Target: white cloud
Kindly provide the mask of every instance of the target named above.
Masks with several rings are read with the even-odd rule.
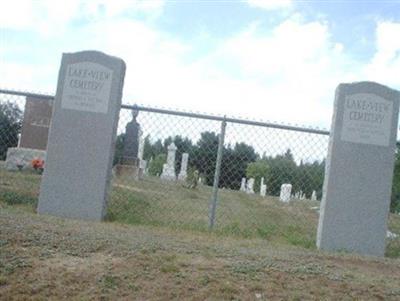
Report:
[[[400,23],[386,21],[377,23],[376,32],[376,51],[370,63],[365,68],[364,73],[366,78],[391,86],[394,88],[400,89],[400,78],[399,74],[400,66]]]
[[[221,40],[214,50],[194,60],[184,59],[191,52],[192,46],[177,39],[170,35],[148,26],[145,22],[124,18],[95,20],[78,31],[71,29],[53,43],[52,53],[72,52],[87,49],[97,49],[124,59],[127,64],[127,71],[124,91],[125,101],[136,101],[143,104],[240,116],[290,123],[329,125],[334,89],[344,76],[343,66],[344,62],[343,49],[331,40],[327,24],[320,22],[303,22],[297,16],[286,20],[268,32],[260,32],[258,25],[254,23],[241,32],[225,40]],[[39,73],[41,69],[34,65],[28,65],[26,69],[34,74]],[[7,84],[7,77],[11,83],[14,77],[10,75],[3,78],[3,84]],[[52,65],[54,78],[57,76],[58,67]],[[80,43],[65,42],[72,37]],[[35,85],[41,89],[48,86],[40,83]],[[43,79],[41,74],[32,78]]]
[[[15,0],[13,1],[8,1],[7,8],[0,11],[0,24],[3,29],[25,30],[36,31],[40,33],[46,34],[50,32],[60,30],[62,26],[65,26],[79,11],[80,4],[76,1],[67,1],[61,5],[57,1],[43,0],[39,1],[19,0]]]
[[[266,32],[257,22],[230,37],[219,41],[212,50],[195,59],[190,59],[194,46],[152,26],[148,22],[120,16],[127,10],[119,3],[101,18],[100,5],[86,12],[99,17],[77,30],[66,28],[63,35],[54,39],[51,45],[52,61],[43,56],[43,61],[25,65],[21,63],[16,65],[2,63],[2,83],[8,87],[36,90],[43,90],[56,83],[60,53],[89,49],[97,49],[122,58],[128,63],[124,91],[124,102],[136,102],[147,105],[238,116],[296,124],[329,126],[335,89],[339,83],[363,80],[374,80],[400,89],[398,73],[400,69],[399,54],[399,23],[382,22],[377,25],[377,51],[369,64],[363,65],[349,56],[345,47],[332,38],[328,22],[320,21],[307,22],[297,15],[288,18]],[[32,50],[39,52],[50,45],[32,45]],[[66,11],[64,20],[72,19]],[[163,6],[157,7],[143,9],[159,9]],[[72,37],[75,43],[69,42]]]
[[[80,0],[72,0],[66,1],[61,4],[57,1],[49,0],[31,1],[33,0],[14,0],[8,1],[6,9],[0,10],[0,28],[5,29],[32,31],[46,36],[53,35],[58,35],[67,30],[72,21],[85,19],[88,20],[96,20],[113,18],[124,14],[141,13],[147,16],[152,17],[159,15],[162,11],[165,0],[154,0],[150,1],[140,0],[120,0],[116,1],[94,0],[90,1]]]
[[[251,7],[255,7],[267,10],[286,9],[291,7],[293,3],[292,2],[291,0],[247,0],[247,2]]]
[[[204,99],[214,99],[213,109],[218,101],[224,103],[225,110],[238,112],[253,117],[291,123],[329,126],[334,90],[339,83],[357,78],[353,71],[357,64],[348,61],[342,45],[334,42],[330,34],[328,25],[323,22],[304,22],[295,17],[286,20],[268,32],[260,32],[257,25],[253,24],[242,32],[222,42],[216,51],[200,62],[207,69],[210,74],[220,74],[213,80],[219,84],[210,89],[203,89],[211,93],[201,92]],[[235,69],[235,75],[224,70]],[[215,98],[214,95],[218,95],[217,91],[222,93],[221,98]]]

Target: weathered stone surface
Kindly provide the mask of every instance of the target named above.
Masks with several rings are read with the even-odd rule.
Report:
[[[385,241],[390,200],[399,109],[400,93],[379,84],[370,82],[362,82],[351,84],[340,84],[336,91],[334,109],[325,174],[317,240],[318,248],[325,250],[344,250],[366,255],[383,256],[385,251]]]
[[[263,197],[267,196],[266,195],[267,190],[267,186],[268,185],[264,184],[264,177],[262,177],[260,183],[260,195]]]
[[[29,149],[33,149],[46,150],[47,146],[48,134],[50,123],[52,115],[52,110],[53,100],[47,98],[43,99],[37,97],[33,97],[29,96],[26,99],[23,122],[22,124],[21,135],[19,143],[19,147]]]
[[[181,164],[181,168],[178,177],[178,179],[182,181],[185,181],[187,177],[187,170],[188,166],[189,154],[187,153],[183,153],[182,156]]]
[[[291,194],[292,186],[291,184],[283,184],[281,185],[280,196],[280,201],[285,202],[289,202],[291,198]]]
[[[247,182],[246,178],[242,178],[241,182],[240,191],[241,191],[245,192],[246,190],[247,185],[246,181]]]
[[[125,63],[120,59],[95,51],[84,51],[76,53],[63,54],[49,135],[45,168],[41,186],[38,209],[39,213],[50,214],[65,217],[92,220],[101,220],[105,214],[112,163],[115,146],[116,135],[125,71]]]
[[[166,180],[176,180],[175,164],[175,160],[177,148],[173,142],[168,146],[167,164],[166,162],[163,166],[163,170],[160,178]]]
[[[254,186],[255,180],[254,178],[250,178],[247,182],[247,184],[246,193],[250,194],[254,194],[255,193],[254,190]]]
[[[33,159],[38,159],[45,160],[46,151],[42,150],[16,147],[17,148],[8,148],[5,166],[7,170],[19,170],[19,167],[23,167],[20,169],[33,169],[31,164]]]
[[[127,165],[133,165],[138,166],[139,164],[138,156],[139,150],[139,143],[141,131],[140,130],[140,125],[136,119],[139,112],[133,109],[132,114],[132,120],[126,126],[124,145],[123,153],[122,164]]]
[[[315,190],[312,191],[311,200],[313,201],[317,201],[317,195]]]

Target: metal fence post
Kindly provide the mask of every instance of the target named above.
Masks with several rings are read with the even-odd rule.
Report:
[[[224,119],[221,124],[221,129],[219,137],[219,141],[217,155],[215,172],[214,179],[212,194],[210,202],[209,215],[209,230],[212,230],[215,222],[215,214],[218,196],[218,190],[219,180],[221,168],[223,152],[225,135],[226,127],[226,122]]]

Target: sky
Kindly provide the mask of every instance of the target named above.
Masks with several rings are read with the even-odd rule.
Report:
[[[62,53],[86,50],[97,50],[122,58],[127,65],[123,97],[124,103],[222,115],[330,129],[335,88],[341,83],[369,80],[400,90],[400,1],[302,1],[280,0],[215,1],[203,0],[192,1],[134,0],[93,1],[2,0],[0,15],[0,87],[4,88],[53,94],[56,88]]]

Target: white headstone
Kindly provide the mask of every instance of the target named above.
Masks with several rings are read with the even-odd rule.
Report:
[[[18,149],[20,147],[21,139],[21,135],[19,132],[18,134],[17,138],[18,136],[18,141],[17,145]]]
[[[39,214],[49,214],[63,217],[93,220],[101,220],[105,215],[117,129],[125,71],[125,63],[120,59],[95,51],[83,51],[83,52],[63,54],[59,76],[48,140],[47,151],[44,173],[41,185],[38,207]]]
[[[180,172],[178,176],[178,179],[184,181],[186,180],[187,176],[187,172],[188,164],[189,154],[187,153],[183,153],[182,156]]]
[[[242,178],[241,182],[240,191],[246,192],[246,188],[247,186],[246,182],[246,178]]]
[[[177,148],[173,142],[168,146],[168,148],[167,163],[163,165],[163,170],[161,175],[161,179],[170,180],[176,180],[175,165],[175,157]]]
[[[327,250],[344,250],[366,255],[384,256],[385,250],[385,242],[390,201],[398,120],[400,93],[381,85],[370,82],[361,82],[352,84],[340,84],[336,91],[334,109],[325,174],[317,239],[317,244],[320,249]]]
[[[313,201],[317,201],[317,197],[316,192],[314,189],[311,196],[311,200]]]
[[[292,186],[291,184],[282,184],[281,186],[280,197],[280,201],[284,202],[288,202],[290,201]]]
[[[255,180],[254,178],[250,178],[247,183],[246,193],[250,194],[254,194],[254,184]]]
[[[260,183],[260,195],[264,197],[266,196],[267,185],[264,184],[264,177],[262,177]]]
[[[138,156],[139,160],[143,160],[144,150],[145,139],[143,138],[143,134],[142,130],[139,130],[139,141],[138,152]]]
[[[145,160],[140,160],[139,163],[139,167],[144,173],[147,167],[147,161]]]
[[[268,185],[263,184],[260,188],[260,194],[263,198],[264,197],[266,196],[267,186]]]

